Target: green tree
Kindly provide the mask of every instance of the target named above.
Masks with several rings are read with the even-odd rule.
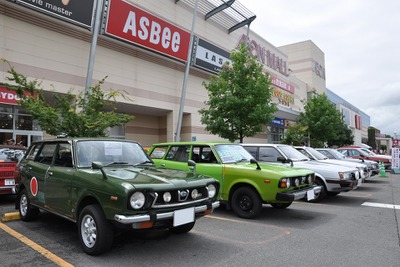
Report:
[[[306,127],[308,132],[305,134],[310,137],[310,142],[312,146],[318,147],[323,146],[326,142],[329,145],[338,145],[353,144],[353,136],[351,135],[351,131],[344,122],[343,116],[329,100],[325,94],[320,94],[314,93],[314,95],[305,103],[304,110],[300,115],[298,123]]]
[[[207,107],[200,110],[201,118],[201,122],[206,126],[206,130],[223,138],[233,141],[238,140],[242,143],[244,137],[251,137],[258,133],[263,131],[263,125],[265,125],[273,119],[273,114],[277,110],[276,104],[272,102],[272,95],[270,87],[270,80],[267,74],[263,74],[262,65],[255,60],[249,53],[249,48],[242,44],[239,48],[231,53],[230,58],[232,63],[231,66],[222,68],[218,76],[211,76],[209,83],[202,83],[208,91],[208,100],[204,101]]]
[[[113,90],[105,92],[100,89],[105,79],[101,80],[98,84],[90,88],[90,94],[85,98],[83,92],[77,95],[73,94],[71,89],[66,95],[53,94],[54,100],[50,102],[45,99],[40,83],[36,80],[28,81],[27,77],[17,71],[9,65],[7,80],[14,84],[5,84],[6,88],[15,91],[20,99],[19,104],[35,119],[37,119],[39,124],[43,131],[55,136],[60,134],[64,134],[71,137],[94,137],[105,136],[106,128],[123,125],[135,117],[125,114],[116,113],[115,110],[116,97],[123,96],[120,92]],[[6,60],[2,59],[4,62],[8,63]]]
[[[286,144],[297,146],[301,145],[306,143],[308,130],[307,126],[305,126],[299,123],[292,124],[294,125],[289,126],[285,134],[285,138],[281,141],[281,143]]]

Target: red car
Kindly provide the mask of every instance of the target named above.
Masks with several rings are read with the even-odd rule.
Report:
[[[377,162],[383,162],[386,170],[391,168],[391,160],[392,160],[391,156],[385,155],[379,155],[374,153],[368,149],[358,146],[345,146],[347,147],[343,147],[336,149],[340,152],[345,156],[347,157],[363,159],[376,161]]]
[[[17,165],[24,155],[26,151],[26,147],[14,145],[0,145],[0,195],[16,194],[15,183],[15,172]]]

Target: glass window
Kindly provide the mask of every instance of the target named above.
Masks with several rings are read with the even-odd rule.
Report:
[[[258,155],[257,157],[257,152],[258,148],[257,147],[245,146],[245,148],[254,158],[259,160]]]
[[[51,143],[47,144],[44,144],[41,149],[37,155],[35,159],[36,162],[41,162],[39,163],[50,165],[52,161],[57,144],[55,143]]]
[[[158,147],[154,148],[154,149],[151,154],[150,157],[150,158],[159,159],[163,158],[167,149],[167,146],[162,146],[164,147]]]
[[[260,147],[259,154],[259,161],[272,162],[276,162],[278,161],[277,158],[282,156],[281,155],[274,147]]]
[[[73,166],[72,159],[71,145],[68,143],[60,143],[58,149],[58,153],[57,151],[56,156],[54,162],[54,166],[65,167],[71,167]]]
[[[190,147],[188,146],[173,146],[168,152],[166,159],[174,161],[185,162],[187,162],[189,158],[189,153]]]
[[[192,160],[193,160],[197,163],[218,163],[217,159],[210,146],[194,146],[192,152]]]

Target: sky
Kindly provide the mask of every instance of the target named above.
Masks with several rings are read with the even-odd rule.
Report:
[[[400,0],[323,0],[319,1],[311,0],[237,0],[258,17],[251,24],[250,29],[255,32],[276,47],[303,41],[310,40],[324,52],[325,58],[326,86],[330,90],[370,116],[371,126],[380,129],[382,133],[394,136],[400,138]]]

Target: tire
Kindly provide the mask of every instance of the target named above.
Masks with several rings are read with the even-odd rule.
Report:
[[[309,200],[308,202],[315,203],[319,202],[327,196],[327,191],[323,182],[319,179],[318,178],[315,182],[315,184],[320,186],[322,187],[320,192],[316,194],[315,193],[315,198],[313,200]]]
[[[101,254],[110,250],[112,245],[114,232],[113,231],[112,226],[107,220],[104,215],[102,210],[99,205],[94,204],[84,207],[80,213],[78,223],[78,231],[80,240],[84,250],[87,254],[92,255],[97,255]]]
[[[40,212],[38,208],[31,205],[30,202],[26,189],[23,189],[20,193],[18,199],[18,207],[20,215],[21,220],[24,221],[29,221],[33,220],[38,217],[39,213]]]
[[[233,193],[231,201],[231,205],[233,210],[239,217],[248,219],[252,219],[258,216],[261,212],[262,206],[262,202],[260,197],[258,193],[255,189],[248,187],[240,187]]]
[[[187,232],[191,231],[195,224],[195,221],[187,224],[186,224],[171,228],[170,227],[170,231],[176,234],[180,234],[189,233]]]
[[[276,209],[285,209],[291,205],[293,203],[291,202],[287,203],[270,203],[271,206]]]

